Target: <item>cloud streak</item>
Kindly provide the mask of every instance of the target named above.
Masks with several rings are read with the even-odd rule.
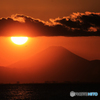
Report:
[[[31,37],[40,36],[72,36],[70,37],[77,36],[100,36],[100,13],[90,12],[81,13],[77,12],[78,13],[74,13],[69,16],[68,16],[61,18],[50,19],[50,20],[46,22],[42,20],[33,18],[32,17],[21,14],[12,15],[11,17],[7,18],[1,18],[0,21],[0,36],[22,36],[22,35]]]

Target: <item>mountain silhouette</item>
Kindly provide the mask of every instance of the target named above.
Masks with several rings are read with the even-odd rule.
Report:
[[[40,82],[51,81],[62,82],[66,81],[73,82],[99,82],[100,73],[100,69],[99,64],[100,66],[100,62],[99,60],[89,61],[71,52],[63,47],[59,46],[52,46],[44,50],[39,53],[36,54],[30,58],[22,61],[17,62],[11,65],[6,68],[0,67],[0,72],[1,70],[0,77],[1,78],[5,79],[0,82],[14,82],[18,81],[26,83],[29,82]]]

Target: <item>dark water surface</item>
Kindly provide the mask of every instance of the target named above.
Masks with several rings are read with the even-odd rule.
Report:
[[[70,97],[70,91],[81,92],[98,92],[99,94],[100,88],[99,89],[100,85],[98,84],[1,84],[0,87],[0,100],[67,100],[72,97]],[[98,97],[90,97],[91,99],[94,98],[94,100]],[[87,98],[89,97],[82,97],[81,98]],[[80,98],[80,97],[78,97],[76,98],[78,98]],[[75,97],[72,98],[75,98]]]

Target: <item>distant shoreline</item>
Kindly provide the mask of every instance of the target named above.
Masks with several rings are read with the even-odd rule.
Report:
[[[77,84],[75,85],[80,84],[80,85],[83,84],[83,85],[88,84],[86,85],[91,84],[91,85],[94,84],[99,84],[100,86],[100,82],[75,82],[71,83],[73,82],[69,82],[67,83],[17,83],[19,84],[15,83],[0,83],[0,85],[26,85],[39,84],[66,84],[73,85]]]

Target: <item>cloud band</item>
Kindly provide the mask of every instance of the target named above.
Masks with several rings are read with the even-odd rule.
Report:
[[[42,36],[71,36],[69,37],[78,36],[100,36],[100,13],[90,12],[81,13],[77,12],[78,13],[74,13],[69,16],[64,17],[62,18],[50,19],[50,20],[46,22],[42,20],[33,18],[31,17],[20,14],[13,15],[9,18],[1,18],[0,21],[0,36],[27,36],[31,37]]]

